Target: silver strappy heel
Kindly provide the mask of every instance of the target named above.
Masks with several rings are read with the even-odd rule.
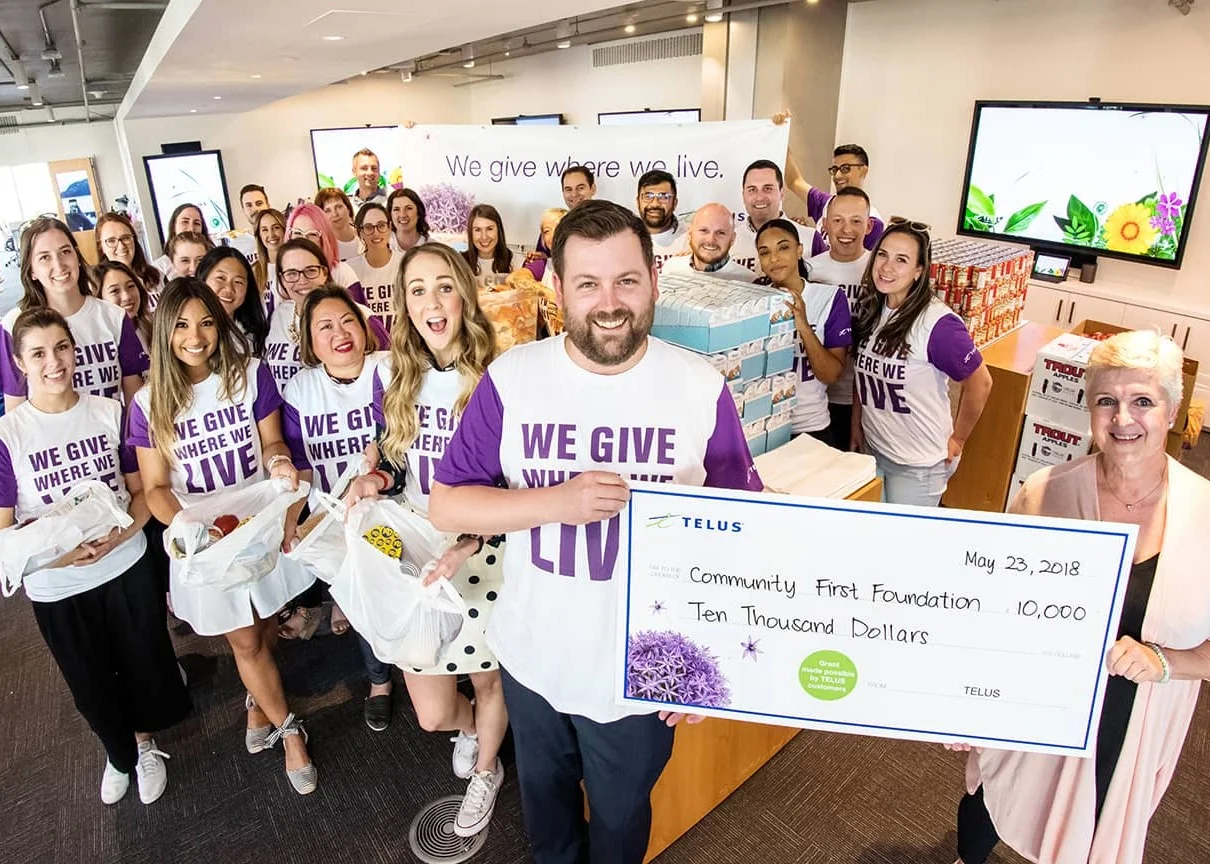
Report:
[[[297,793],[305,795],[315,791],[317,787],[317,770],[313,761],[300,769],[287,769],[286,774],[291,784]],[[304,744],[307,743],[309,737],[301,721],[293,713],[289,713],[281,726],[269,734],[266,740],[267,746],[271,748],[282,738],[292,735],[302,735]]]

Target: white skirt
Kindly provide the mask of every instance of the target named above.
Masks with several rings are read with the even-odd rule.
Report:
[[[170,557],[170,579],[169,588],[174,614],[189,624],[198,635],[207,636],[222,635],[253,624],[256,618],[266,619],[274,615],[315,581],[315,577],[304,568],[284,556],[279,556],[277,567],[270,573],[255,582],[229,589],[197,587],[182,584],[178,576],[183,562]]]

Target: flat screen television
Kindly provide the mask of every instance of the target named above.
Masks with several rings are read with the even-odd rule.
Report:
[[[975,104],[957,233],[1026,243],[1041,251],[1067,255],[1078,261],[1105,256],[1179,269],[1185,250],[1207,152],[1207,129],[1210,107],[1091,102],[1085,103],[980,101]]]
[[[171,215],[177,206],[188,203],[198,206],[202,213],[207,233],[216,235],[231,231],[233,222],[220,150],[204,150],[190,153],[143,156],[157,226],[162,244],[165,239]]]
[[[560,114],[523,115],[495,118],[491,121],[492,125],[564,125],[564,115]]]

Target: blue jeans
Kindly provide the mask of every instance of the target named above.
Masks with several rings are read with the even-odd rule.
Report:
[[[887,503],[931,507],[937,506],[947,487],[948,480],[958,467],[959,458],[948,464],[943,460],[931,466],[910,466],[897,463],[869,447],[876,460],[877,475],[883,480],[883,501]]]
[[[671,754],[675,732],[654,714],[634,716],[600,724],[585,717],[560,713],[541,696],[525,687],[501,667],[501,678],[516,750],[516,765],[524,819],[535,864],[641,864],[648,846],[652,819],[650,794]],[[586,825],[580,780],[583,779],[591,815]]]
[[[354,630],[354,635],[362,655],[364,667],[371,685],[381,685],[389,682],[391,676],[389,664],[384,663],[377,658],[367,640]]]

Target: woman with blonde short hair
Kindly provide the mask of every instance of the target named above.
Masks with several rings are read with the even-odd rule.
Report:
[[[1094,349],[1087,372],[1092,437],[1098,452],[1030,475],[1009,508],[1012,513],[1134,524],[1139,532],[1117,637],[1105,661],[1110,675],[1100,718],[1094,759],[977,749],[970,753],[966,774],[967,793],[958,807],[958,850],[962,864],[982,864],[1000,840],[1037,864],[1140,864],[1149,821],[1173,775],[1197,702],[1201,681],[1210,675],[1210,580],[1205,579],[1205,513],[1210,512],[1210,483],[1166,455],[1164,446],[1182,402],[1182,352],[1172,341],[1153,332],[1137,331],[1116,335]]]

